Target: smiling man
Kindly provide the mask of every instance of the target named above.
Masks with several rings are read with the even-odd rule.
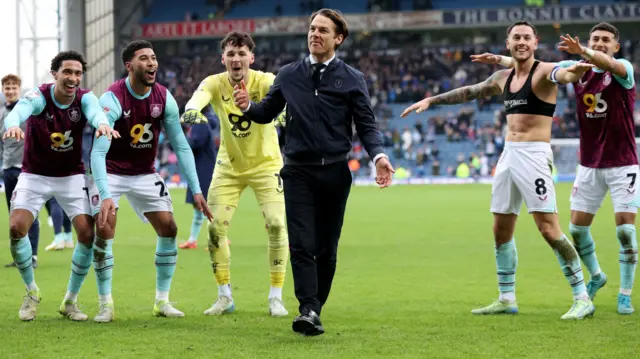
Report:
[[[244,117],[255,123],[269,123],[287,105],[285,144],[285,165],[279,173],[283,180],[292,269],[296,296],[299,302],[300,315],[293,320],[292,329],[304,335],[318,335],[325,332],[319,316],[328,298],[336,269],[338,245],[352,179],[346,158],[352,147],[352,127],[354,123],[358,135],[376,166],[378,184],[383,188],[390,185],[393,169],[383,151],[382,136],[377,128],[363,74],[336,57],[336,50],[349,35],[347,24],[339,10],[321,9],[310,16],[308,38],[310,56],[282,67],[266,96],[258,104],[242,82],[233,92],[235,103],[244,113]]]
[[[21,172],[24,148],[24,141],[18,141],[10,138],[5,140],[0,139],[0,162],[2,162],[3,177],[5,188],[6,202],[9,210],[11,198]],[[20,97],[21,79],[16,75],[12,74],[8,74],[1,79],[2,92],[5,97],[5,102],[4,106],[0,107],[0,138],[4,133],[4,120],[16,105]],[[32,249],[33,259],[33,268],[37,267],[37,255],[40,229],[37,217],[31,227],[28,234]],[[27,123],[25,122],[21,124],[21,130],[26,131]],[[15,267],[17,263],[13,262],[5,265],[5,267]]]
[[[515,61],[515,69],[497,71],[482,83],[463,87],[432,97],[427,98],[409,107],[403,112],[402,117],[415,110],[419,113],[426,110],[433,104],[448,105],[462,103],[503,93],[508,125],[504,151],[499,159],[492,187],[491,211],[494,215],[494,235],[498,282],[500,296],[498,300],[486,307],[473,310],[473,314],[514,314],[518,312],[515,296],[515,277],[517,258],[514,234],[517,217],[524,200],[541,234],[553,250],[572,289],[575,303],[561,319],[580,319],[592,315],[595,309],[587,293],[577,252],[562,231],[558,220],[554,184],[552,175],[553,155],[550,144],[552,123],[558,90],[557,85],[575,82],[594,65],[577,63],[567,68],[561,68],[551,63],[546,63],[535,60],[534,53],[538,45],[537,31],[533,25],[525,21],[515,23],[507,29],[506,46]]]
[[[67,294],[60,309],[62,315],[72,316],[78,320],[85,320],[86,316],[80,312],[76,304],[76,297],[91,264],[90,253],[94,234],[89,195],[95,187],[91,178],[86,175],[82,158],[82,135],[87,122],[99,130],[95,135],[110,138],[113,133],[96,97],[91,91],[79,87],[86,69],[86,62],[82,54],[74,51],[66,51],[58,54],[51,62],[51,73],[55,79],[54,83],[42,85],[27,92],[6,119],[3,139],[12,138],[19,141],[25,139],[25,135],[20,125],[27,121],[27,130],[21,173],[11,199],[9,225],[11,255],[28,290],[19,312],[20,320],[27,321],[35,319],[37,307],[40,301],[40,290],[36,284],[33,271],[32,252],[27,233],[45,202],[54,197],[72,221],[78,237],[78,244],[72,258],[72,271]]]
[[[257,124],[248,119],[233,102],[234,87],[245,85],[254,100],[260,100],[266,95],[274,80],[274,74],[249,69],[254,60],[254,41],[247,33],[231,32],[219,43],[222,53],[221,61],[228,71],[207,77],[203,80],[186,106],[182,119],[184,123],[202,123],[207,121],[200,111],[210,103],[220,120],[221,132],[220,148],[208,195],[208,202],[215,220],[209,224],[209,248],[213,270],[218,286],[218,297],[211,307],[205,311],[204,315],[219,315],[233,312],[235,308],[230,285],[230,252],[227,235],[229,226],[241,195],[247,186],[251,187],[261,207],[269,239],[268,254],[270,273],[269,312],[271,316],[279,317],[288,315],[282,297],[282,292],[288,259],[288,239],[285,227],[285,215],[283,187],[279,172],[283,165],[276,128],[271,124]],[[180,248],[189,248],[188,242]]]
[[[153,315],[160,317],[183,317],[184,313],[173,307],[169,300],[169,292],[177,261],[177,226],[174,219],[171,197],[165,183],[154,167],[160,133],[163,128],[176,154],[181,171],[185,176],[194,196],[194,206],[200,210],[211,220],[211,215],[201,192],[195,166],[194,156],[181,127],[177,103],[168,90],[156,81],[158,62],[151,43],[144,41],[132,41],[122,51],[122,60],[128,72],[128,76],[112,84],[100,98],[100,102],[110,122],[124,137],[118,140],[99,139],[95,141],[91,155],[91,167],[99,194],[99,198],[92,197],[92,202],[102,202],[100,210],[95,212],[97,225],[93,256],[98,288],[100,311],[93,321],[110,323],[114,317],[114,307],[111,288],[114,259],[112,247],[116,223],[116,208],[121,197],[125,195],[139,218],[146,223],[150,222],[157,234],[155,262],[156,268],[156,294]]]
[[[620,48],[618,29],[609,23],[599,23],[591,29],[587,48],[581,45],[578,38],[573,38],[568,34],[562,38],[558,49],[584,57],[584,61],[597,66],[582,77],[575,87],[580,134],[580,164],[574,184],[571,199],[571,217],[570,230],[579,253],[592,277],[588,285],[589,293],[592,298],[608,279],[601,270],[595,254],[595,244],[590,232],[591,223],[609,189],[615,212],[616,236],[619,242],[620,286],[617,302],[619,314],[630,314],[635,312],[630,300],[638,257],[635,221],[637,209],[640,204],[637,197],[639,168],[635,137],[634,111],[636,90],[633,65],[627,60],[613,58]],[[576,61],[563,61],[558,64],[564,68],[574,65]]]
[[[627,60],[615,57],[620,48],[618,28],[604,21],[591,28],[587,46],[582,46],[577,38],[567,34],[561,37],[558,49],[582,57],[584,62],[596,65],[575,84],[577,112],[580,129],[580,162],[571,197],[571,214],[570,231],[579,254],[592,277],[587,286],[588,293],[592,300],[599,289],[607,283],[607,277],[600,267],[595,252],[595,245],[590,229],[594,217],[608,191],[610,191],[613,204],[617,238],[620,245],[619,259],[620,267],[620,288],[618,296],[618,314],[630,314],[634,312],[631,297],[638,257],[635,223],[637,208],[640,204],[637,195],[639,171],[634,126],[635,86],[633,65]],[[488,54],[475,56],[477,62],[514,67],[515,63],[511,58]],[[567,60],[556,65],[565,68],[575,65],[577,61]]]

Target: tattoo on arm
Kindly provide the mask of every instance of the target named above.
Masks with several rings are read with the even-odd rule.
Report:
[[[432,97],[430,102],[433,104],[443,104],[448,105],[464,103],[475,99],[479,99],[494,96],[503,92],[498,80],[500,79],[500,72],[496,72],[485,81],[474,85],[466,86]]]

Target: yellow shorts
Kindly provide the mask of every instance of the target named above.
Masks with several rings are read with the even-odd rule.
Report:
[[[284,203],[284,194],[283,183],[279,173],[282,167],[280,162],[274,163],[266,163],[258,167],[250,169],[240,174],[229,167],[216,165],[208,194],[208,201],[209,205],[225,205],[236,206],[239,201],[241,194],[247,186],[252,188],[257,200],[260,205],[271,202],[279,202]]]

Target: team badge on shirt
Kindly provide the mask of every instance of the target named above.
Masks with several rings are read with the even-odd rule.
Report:
[[[68,118],[73,122],[77,122],[79,121],[81,117],[80,114],[80,110],[76,107],[74,107],[67,110]]]
[[[151,104],[151,117],[156,118],[157,118],[161,115],[162,111],[162,105],[158,104]]]

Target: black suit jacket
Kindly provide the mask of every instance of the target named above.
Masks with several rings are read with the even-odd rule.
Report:
[[[354,122],[357,133],[371,159],[383,152],[382,136],[376,125],[365,80],[363,74],[337,58],[333,59],[325,70],[317,87],[313,83],[311,75],[311,65],[308,57],[282,67],[268,93],[260,103],[252,103],[245,114],[251,121],[264,124],[273,120],[284,108],[286,103],[287,110],[284,152],[286,164],[322,165],[346,160],[352,146],[352,125]]]

